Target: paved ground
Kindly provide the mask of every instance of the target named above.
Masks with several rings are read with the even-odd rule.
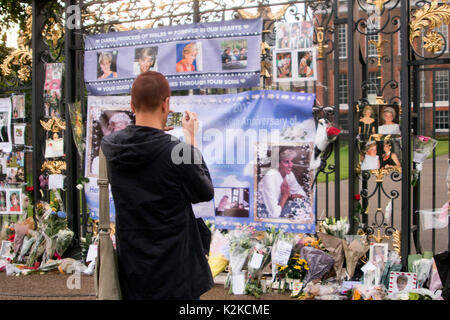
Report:
[[[44,275],[12,276],[7,277],[5,272],[0,272],[0,300],[95,300],[95,289],[93,276],[81,276],[79,289],[69,289],[67,285],[70,276],[52,272]],[[448,199],[446,177],[448,168],[446,156],[436,158],[436,179],[435,200],[436,206],[442,206]],[[427,160],[422,174],[421,197],[422,210],[431,208],[433,203],[431,160]],[[213,289],[201,296],[201,300],[256,300],[253,296],[241,295],[229,295],[223,284],[217,284]],[[448,229],[441,229],[435,231],[435,252],[448,251]],[[339,202],[342,216],[347,215],[347,195],[348,181],[341,181],[341,194]],[[324,217],[321,213],[325,208],[325,184],[320,184],[318,188],[318,212],[319,219]],[[422,232],[421,240],[422,250],[431,250],[433,232],[428,230]],[[260,300],[287,300],[291,299],[287,293],[283,294],[276,292],[262,296]],[[387,194],[392,190],[402,191],[400,182],[392,182],[389,178],[382,184]],[[395,200],[394,211],[394,226],[399,227],[400,221],[401,197]],[[375,195],[369,206],[369,222],[373,222],[377,196]],[[334,212],[334,183],[329,184],[330,191],[329,203],[330,212]],[[387,203],[387,197],[382,195],[381,206],[383,210]],[[371,193],[375,186],[374,179],[370,179],[369,192]]]

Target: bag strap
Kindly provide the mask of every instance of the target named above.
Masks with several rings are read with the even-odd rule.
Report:
[[[99,155],[99,177],[97,181],[99,188],[99,223],[98,227],[100,232],[103,230],[109,233],[110,229],[110,215],[109,208],[110,210],[109,201],[109,185],[107,173],[107,166],[106,159],[100,146]]]

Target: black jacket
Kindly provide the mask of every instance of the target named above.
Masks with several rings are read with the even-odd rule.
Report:
[[[196,299],[213,286],[213,280],[203,247],[201,237],[191,204],[211,200],[214,192],[209,172],[198,149],[181,142],[163,131],[149,127],[130,125],[125,129],[111,134],[103,138],[101,146],[108,163],[108,174],[116,212],[116,235],[120,285],[124,299]],[[172,161],[172,150],[178,151],[180,155],[196,154],[201,164],[186,164]]]

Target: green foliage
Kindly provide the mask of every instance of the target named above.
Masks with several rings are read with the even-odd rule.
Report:
[[[24,29],[28,16],[25,9],[29,5],[33,2],[30,0],[25,1],[7,0],[2,0],[0,3],[0,16],[2,17],[0,20],[0,29],[3,30],[9,28],[13,24],[19,24],[20,29]]]

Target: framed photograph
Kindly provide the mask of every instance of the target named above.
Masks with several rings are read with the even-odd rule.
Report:
[[[247,40],[229,40],[221,42],[221,54],[222,70],[243,69],[247,68]]]
[[[186,72],[190,72],[201,71],[203,70],[202,59],[202,52],[201,48],[202,42],[190,42],[188,43],[180,43],[176,44],[176,63],[175,68],[177,73]]]
[[[378,108],[379,108],[378,115],[379,115],[378,122],[378,134],[388,135],[401,136],[401,131],[399,123],[400,115],[399,116],[400,110],[399,105],[379,105]]]
[[[0,256],[3,258],[8,258],[12,257],[13,254],[11,253],[12,243],[9,241],[3,240],[1,246],[0,252]]]
[[[10,152],[6,154],[6,161],[5,163],[7,168],[14,168],[23,167],[24,165],[24,161],[25,155],[23,151],[17,151],[13,152]]]
[[[313,172],[309,168],[309,164],[313,147],[312,143],[305,142],[292,145],[272,145],[262,144],[258,145],[256,164],[255,189],[255,200],[254,220],[268,222],[291,222],[299,224],[310,224],[314,223],[313,203],[313,194],[310,190],[313,176]]]
[[[157,59],[158,47],[146,47],[142,48],[135,48],[135,57],[133,67],[133,74],[138,75],[144,72],[149,71],[157,71]]]
[[[18,119],[25,118],[25,95],[13,95],[12,98],[12,108],[13,106],[12,117],[14,119]]]
[[[103,80],[117,78],[117,56],[118,52],[115,50],[113,51],[103,51],[97,53],[97,80]]]
[[[8,213],[12,214],[14,213],[21,214],[22,212],[22,189],[6,189],[7,203],[7,205]]]
[[[390,272],[389,286],[388,291],[388,296],[394,296],[399,293],[406,292],[417,287],[417,273],[401,272]]]
[[[218,187],[214,189],[215,216],[223,216],[236,217],[249,218],[249,188],[232,188]]]
[[[388,243],[370,243],[369,256],[369,261],[370,261],[376,266],[384,266],[384,263],[386,263],[388,256]]]

